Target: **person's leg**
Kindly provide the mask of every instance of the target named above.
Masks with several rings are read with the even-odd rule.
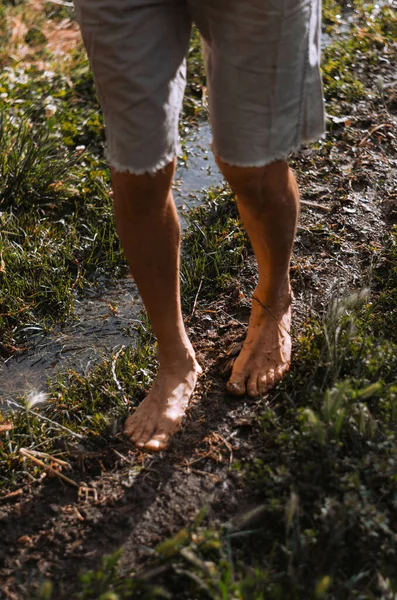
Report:
[[[236,167],[229,165],[218,159],[218,164],[237,197],[238,210],[253,247],[258,262],[258,283],[252,299],[252,309],[247,336],[241,352],[234,364],[231,377],[227,385],[228,392],[238,395],[248,394],[254,396],[264,393],[278,381],[289,367],[291,352],[290,324],[291,316],[291,290],[289,278],[289,266],[299,210],[299,193],[294,176],[285,161],[277,161],[265,167]]]
[[[191,20],[185,0],[156,0],[146,3],[136,0],[97,0],[93,2],[75,0],[78,18],[92,66],[96,86],[105,117],[107,142],[107,157],[111,167],[116,225],[131,272],[136,282],[158,340],[159,371],[153,386],[146,398],[126,422],[125,433],[138,446],[153,450],[162,450],[180,423],[192,393],[200,370],[182,321],[179,287],[179,224],[171,193],[178,134],[178,117],[182,102],[186,74],[184,62],[190,36]]]
[[[112,177],[116,226],[133,277],[138,287],[158,342],[158,357],[160,368],[154,384],[147,397],[127,420],[124,431],[137,446],[153,450],[160,450],[166,447],[169,438],[179,426],[195,386],[198,374],[201,370],[195,359],[195,354],[186,334],[181,311],[179,280],[180,227],[178,217],[171,193],[171,185],[174,169],[174,162],[154,175],[133,175],[112,170]]]
[[[236,359],[227,388],[231,393],[257,395],[265,392],[280,379],[289,366],[291,353],[290,323],[291,315],[291,292],[289,278],[289,266],[299,210],[299,195],[297,185],[287,162],[287,156],[303,142],[318,138],[324,132],[324,116],[319,61],[320,43],[319,38],[321,0],[245,0],[189,0],[194,18],[202,34],[207,76],[209,107],[213,133],[213,149],[222,172],[236,194],[239,212],[252,244],[258,263],[258,283],[253,297],[252,310],[247,337],[240,356]]]

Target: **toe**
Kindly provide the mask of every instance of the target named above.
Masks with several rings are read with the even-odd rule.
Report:
[[[144,445],[145,449],[156,452],[162,451],[167,447],[170,437],[169,435],[163,432],[164,433],[157,433],[150,438]]]
[[[147,418],[140,418],[142,419],[135,418],[135,412],[127,421],[124,429],[124,433],[130,440],[134,444],[139,447],[143,447],[142,439],[144,435],[147,424]],[[150,435],[150,431],[143,440],[146,441]]]
[[[144,446],[144,442],[142,436],[142,432],[143,431],[139,430],[135,432],[130,436],[130,440],[136,447],[141,448]],[[148,438],[143,438],[146,439]]]
[[[267,390],[269,390],[274,386],[275,382],[275,373],[274,369],[269,369],[269,370],[266,375]]]
[[[124,430],[123,428],[124,435],[125,435],[130,438],[135,428],[136,421],[135,414],[134,412],[133,414],[129,415],[124,424]]]
[[[247,385],[247,392],[250,397],[256,397],[259,395],[258,384],[258,377],[256,373],[254,376],[251,376]]]
[[[276,371],[273,369],[269,369],[266,373],[259,376],[258,381],[258,385],[259,393],[262,395],[266,394],[275,384],[278,380],[276,377],[278,371]]]
[[[275,372],[274,377],[275,382],[279,382],[283,377],[289,369],[289,363],[287,363],[277,368],[279,369],[277,369]]]
[[[153,423],[150,419],[147,419],[142,425],[139,429],[137,429],[136,433],[132,438],[135,445],[139,448],[143,448],[146,444],[152,437],[154,428]]]
[[[261,375],[258,379],[258,386],[259,394],[261,395],[265,395],[267,392],[268,388],[267,379],[266,375]]]
[[[227,391],[232,394],[238,396],[243,396],[246,392],[246,388],[244,378],[240,377],[241,378],[230,378],[226,386]]]

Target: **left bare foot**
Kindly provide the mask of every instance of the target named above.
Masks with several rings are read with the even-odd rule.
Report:
[[[253,397],[265,394],[269,390],[278,382],[289,368],[291,355],[291,338],[290,334],[291,312],[291,294],[290,292],[275,306],[269,306],[262,302],[254,295],[252,303],[252,309],[247,336],[242,349],[233,366],[232,374],[227,384],[227,390],[232,394],[241,396],[246,393]]]
[[[194,356],[193,350],[190,346],[190,352],[186,361],[178,363],[171,367],[160,367],[158,374],[152,387],[147,396],[141,403],[132,415],[127,418],[124,429],[124,434],[139,448],[155,451],[161,451],[167,447],[170,437],[179,429],[195,387],[198,376],[202,371]]]

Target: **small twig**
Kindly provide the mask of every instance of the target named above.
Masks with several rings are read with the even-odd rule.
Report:
[[[329,212],[331,211],[331,207],[330,207],[326,205],[315,202],[308,201],[304,200],[302,200],[301,199],[300,204],[310,207],[319,209],[324,211]]]
[[[75,505],[74,510],[74,511],[77,517],[80,521],[85,521],[84,517],[81,514],[77,507]]]
[[[20,452],[24,457],[28,458],[46,470],[47,470],[61,479],[70,485],[78,489],[80,486],[74,481],[42,461],[34,456],[30,452],[21,447]]]
[[[50,419],[39,413],[35,412],[33,414],[37,417],[46,421],[50,423],[56,427],[58,427],[63,430],[68,432],[71,435],[80,439],[84,439],[84,436],[83,436],[56,422]],[[29,412],[33,412],[30,409]]]
[[[377,131],[383,128],[390,128],[393,126],[392,125],[388,123],[384,123],[376,126],[371,129],[367,134],[360,142],[357,147],[359,147],[363,146],[372,135]]]
[[[60,466],[64,466],[70,469],[71,469],[71,465],[67,462],[52,456],[50,454],[33,450],[29,450],[29,453],[37,457],[45,458],[49,459],[53,462],[60,465]]]
[[[71,435],[80,439],[84,439],[85,438],[81,435],[58,423],[48,418],[37,412],[33,412],[31,409],[27,409],[20,404],[12,400],[6,399],[7,404],[16,407],[21,410],[25,410],[27,413],[31,413],[35,416],[45,421],[50,423],[56,427],[58,427],[63,430],[67,432]]]
[[[117,378],[115,370],[117,360],[121,352],[124,350],[125,346],[123,345],[118,351],[115,355],[113,360],[112,363],[112,375],[117,387],[117,389],[121,392],[123,392],[123,389],[118,379]]]
[[[120,459],[129,464],[132,464],[136,461],[133,459],[127,458],[127,457],[123,455],[114,448],[112,448],[112,450]]]
[[[86,486],[82,483],[78,488],[78,497],[82,502],[86,503],[92,500],[95,502],[99,501],[98,500],[98,494],[96,489],[94,488],[90,488]]]
[[[191,319],[193,316],[195,311],[198,298],[199,294],[200,293],[203,281],[203,278],[202,278],[199,285],[194,301],[192,311],[190,317]]]
[[[232,445],[222,436],[218,433],[217,432],[213,432],[213,435],[214,437],[222,442],[231,453],[232,451]]]
[[[96,488],[90,488],[83,483],[79,484],[34,456],[31,452],[21,447],[20,452],[25,458],[28,458],[46,470],[55,475],[65,482],[72,486],[78,490],[78,498],[84,502],[88,502],[89,500],[98,501],[98,494]]]
[[[0,496],[0,501],[8,500],[9,499],[14,498],[23,494],[23,489],[21,488],[19,489],[14,491],[7,494],[3,496]]]
[[[211,452],[207,452],[207,453],[189,462],[185,461],[185,466],[189,468],[194,464],[195,464],[207,458],[212,458],[212,454]]]
[[[204,471],[197,469],[193,469],[189,467],[185,467],[182,465],[175,465],[175,468],[182,471],[183,470],[188,469],[188,471],[194,474],[202,475],[203,476],[207,476],[217,482],[219,481],[219,477],[216,474]]]
[[[192,473],[204,476],[208,476],[209,477],[215,481],[219,481],[219,477],[216,474],[196,469],[190,469],[190,470]]]
[[[73,7],[73,2],[69,2],[61,0],[45,0],[48,2],[61,6],[71,8]]]
[[[81,277],[82,269],[80,263],[77,262],[77,273],[76,278],[71,287],[71,289],[74,289],[77,285]],[[48,0],[50,1],[52,0]]]
[[[229,460],[229,464],[232,464],[233,458],[233,448],[231,444],[222,436],[218,433],[214,432],[214,436],[215,436],[225,445],[227,449],[230,453]]]

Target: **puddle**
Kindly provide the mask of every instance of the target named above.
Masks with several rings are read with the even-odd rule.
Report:
[[[31,349],[19,357],[13,356],[3,364],[0,373],[1,402],[14,399],[24,393],[31,391],[39,391],[43,389],[48,378],[54,378],[59,369],[73,368],[84,375],[101,356],[117,347],[134,343],[135,329],[139,322],[138,317],[142,307],[136,286],[130,279],[124,279],[111,284],[106,293],[97,296],[92,295],[76,300],[75,305],[76,320],[58,331],[46,335],[41,332],[33,334],[30,341]]]
[[[182,229],[185,224],[183,215],[187,210],[200,205],[208,187],[221,185],[224,181],[222,176],[219,171],[210,148],[212,136],[210,127],[208,123],[203,123],[186,137],[183,146],[182,152],[186,157],[186,162],[179,161],[178,167],[176,173],[173,192],[176,205],[181,216]]]
[[[102,357],[123,345],[133,345],[136,338],[135,330],[139,322],[139,316],[142,306],[137,289],[132,280],[127,277],[107,285],[106,293],[88,294],[83,298],[76,300],[75,307],[76,320],[56,332],[48,335],[32,330],[31,349],[18,358],[14,356],[7,360],[0,369],[0,406],[32,390],[39,391],[44,389],[48,378],[53,379],[59,370],[72,368],[84,374]],[[184,216],[189,209],[199,205],[202,201],[208,187],[221,184],[223,180],[210,150],[211,132],[208,123],[204,123],[186,136],[183,148],[183,153],[187,159],[179,162],[175,178],[174,197],[181,219],[182,228],[187,225]]]

